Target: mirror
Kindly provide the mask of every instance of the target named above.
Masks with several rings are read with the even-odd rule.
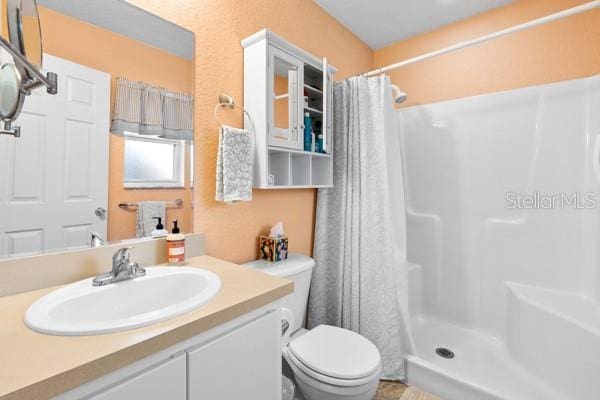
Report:
[[[2,31],[0,38],[0,65],[12,64],[17,73],[15,81],[11,71],[6,70],[2,83],[6,85],[6,91],[14,94],[14,81],[18,83],[18,93],[8,98],[5,103],[6,108],[11,110],[8,114],[4,113],[0,115],[2,122],[0,129],[0,134],[20,137],[20,127],[13,124],[20,112],[25,100],[25,96],[31,95],[31,91],[45,85],[48,94],[55,95],[57,90],[56,74],[47,71],[46,76],[40,72],[42,61],[42,40],[37,5],[35,0],[2,0],[0,27]],[[0,87],[1,92],[4,87]]]
[[[10,121],[17,112],[20,107],[23,96],[20,91],[20,77],[14,64],[3,64],[0,70],[0,119]]]
[[[0,135],[0,258],[28,256],[47,252],[90,247],[93,233],[109,242],[129,241],[149,236],[156,225],[155,216],[160,216],[167,230],[175,219],[184,234],[192,232],[192,199],[194,37],[193,33],[121,0],[38,0],[36,13],[33,0],[7,0],[18,3],[22,22],[20,29],[22,49],[32,63],[42,62],[42,44],[39,38],[43,37],[43,69],[58,73],[58,90],[56,96],[48,96],[43,86],[32,90],[15,122],[20,126],[20,138]],[[0,113],[14,110],[19,84],[15,79],[21,74],[3,48],[0,52],[0,59],[6,66],[0,72],[1,92]],[[7,41],[12,34],[3,26],[2,35]]]
[[[16,48],[35,66],[40,69],[42,65],[42,35],[37,5],[35,0],[8,0],[8,19],[9,39],[11,44]],[[17,64],[17,68],[22,76],[28,79],[34,79],[30,71],[25,68],[22,64]]]

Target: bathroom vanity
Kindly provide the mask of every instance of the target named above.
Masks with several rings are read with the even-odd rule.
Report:
[[[291,282],[206,256],[188,258],[184,277],[172,268],[145,268],[165,261],[165,239],[152,234],[156,219],[180,226],[183,232],[192,232],[193,194],[194,99],[197,59],[194,33],[122,0],[94,2],[52,1],[13,0],[2,2],[0,24],[0,88],[3,96],[0,106],[0,217],[0,400],[16,399],[173,400],[220,399],[275,400],[281,399],[281,334],[280,299],[294,291]],[[299,66],[294,89],[294,123],[283,133],[298,132],[301,114],[299,106],[304,89],[311,92],[308,112],[321,121],[324,153],[290,153],[264,147],[272,156],[279,184],[321,187],[332,185],[331,120],[331,87],[334,68],[300,51],[294,58],[277,57],[278,73],[286,59]],[[198,233],[186,236],[185,255],[200,255],[204,250]],[[277,39],[269,34],[270,49],[276,52]],[[133,262],[129,263],[129,246],[135,246]],[[211,272],[202,278],[195,268]],[[293,49],[279,42],[279,51]],[[136,324],[150,318],[157,323]],[[68,290],[56,290],[69,283]]]
[[[65,400],[84,399],[105,400],[138,399],[151,400],[168,399],[172,400],[221,399],[273,400],[281,398],[281,317],[279,309],[279,300],[294,290],[291,282],[206,256],[189,259],[186,266],[201,268],[214,273],[221,279],[221,290],[209,303],[179,317],[146,327],[106,334],[87,336],[56,336],[37,333],[24,326],[23,316],[31,304],[57,288],[43,289],[0,298],[0,313],[3,317],[0,326],[2,362],[0,366],[0,399],[50,399]]]

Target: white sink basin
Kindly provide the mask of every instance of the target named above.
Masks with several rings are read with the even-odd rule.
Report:
[[[178,267],[148,267],[144,276],[103,286],[92,286],[92,278],[79,281],[56,290],[39,299],[28,308],[25,317],[25,322],[28,327],[41,333],[72,336],[81,335],[90,335],[120,331],[145,326],[172,318],[186,313],[207,303],[219,292],[221,284],[220,278],[212,272],[196,268]]]

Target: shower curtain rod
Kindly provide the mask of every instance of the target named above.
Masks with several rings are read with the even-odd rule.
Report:
[[[381,74],[418,62],[474,45],[516,32],[564,18],[600,7],[600,0],[596,0],[558,12],[524,23],[473,39],[468,40],[431,52],[395,63],[385,67],[379,68],[361,75],[361,76],[368,77]]]

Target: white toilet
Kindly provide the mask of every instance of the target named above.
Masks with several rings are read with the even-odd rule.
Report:
[[[309,331],[301,328],[305,317],[314,260],[306,256],[290,253],[287,260],[275,263],[259,260],[244,265],[263,272],[292,280],[295,286],[295,292],[283,299],[282,316],[291,324],[283,339],[282,350],[283,355],[293,371],[296,383],[306,400],[371,400],[377,391],[381,370],[381,359],[378,349],[369,340],[358,334],[345,329],[326,325],[321,325]]]

